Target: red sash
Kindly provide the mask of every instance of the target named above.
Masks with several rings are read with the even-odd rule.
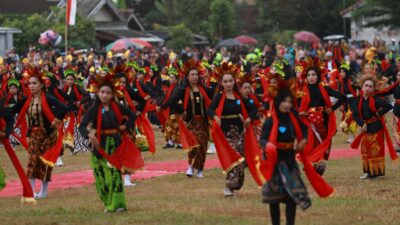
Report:
[[[396,160],[398,157],[394,149],[393,143],[390,137],[389,131],[388,131],[384,117],[385,116],[382,116],[378,119],[380,120],[384,130],[384,134],[388,149],[392,160]],[[351,148],[356,149],[358,149],[359,146],[363,137],[364,137],[366,132],[361,132],[355,139],[351,144]],[[369,100],[369,105],[372,112],[375,114],[377,113],[375,102],[373,96],[370,96],[368,102]],[[362,113],[361,115],[362,105],[363,93],[361,90],[360,95],[360,99],[358,105],[358,111],[360,119],[362,119]]]
[[[142,156],[139,150],[131,139],[126,134],[122,134],[121,144],[112,155],[108,155],[102,148],[96,150],[109,162],[118,169],[122,171],[125,170],[129,172],[132,172],[139,169],[144,167],[144,161]],[[98,109],[97,120],[97,139],[101,144],[101,139],[102,111],[101,109],[102,105],[100,105]],[[118,106],[115,102],[110,102],[110,106],[117,118],[119,125],[122,121],[122,117],[121,112]]]
[[[308,142],[309,148],[307,148],[308,152],[307,151],[308,156],[312,162],[316,162],[320,161],[323,157],[323,155],[327,150],[330,147],[332,139],[336,133],[336,117],[334,111],[329,115],[328,124],[328,131],[327,138],[317,147],[313,150],[314,142],[314,135],[312,134],[311,123],[307,118],[303,118],[302,120],[308,127],[310,134],[308,138]],[[299,112],[307,112],[309,107],[310,99],[310,95],[307,85],[304,88],[304,95],[300,107]],[[319,89],[324,99],[326,107],[332,107],[332,103],[327,92],[322,84],[319,84]]]

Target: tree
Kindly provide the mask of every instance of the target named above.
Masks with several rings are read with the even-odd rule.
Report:
[[[355,11],[354,16],[358,17],[362,16],[370,19],[364,26],[382,26],[387,25],[393,28],[400,27],[400,1],[392,0],[366,0],[365,5],[360,7],[359,9]]]
[[[211,14],[209,17],[209,32],[215,40],[221,40],[228,37],[232,37],[235,33],[236,29],[235,28],[236,23],[235,12],[234,8],[231,2],[227,0],[214,0],[211,4],[210,8]]]
[[[192,35],[193,35],[191,31],[185,24],[182,23],[177,25],[171,26],[168,28],[169,34],[171,38],[166,44],[168,48],[171,48],[175,50],[180,50],[185,48],[186,47],[191,46],[192,39]]]
[[[5,17],[2,24],[6,27],[18,28],[23,32],[15,36],[14,43],[16,48],[20,51],[26,51],[31,46],[39,46],[38,41],[41,33],[47,30],[53,29],[64,37],[65,25],[65,8],[53,7],[51,9],[51,17],[48,18],[48,14],[45,13],[41,14],[36,13],[26,17],[26,15],[15,15],[11,17]],[[68,46],[78,48],[86,48],[93,47],[95,40],[95,23],[89,19],[81,17],[77,15],[75,26],[69,26],[68,35]],[[64,48],[64,41],[57,47]]]

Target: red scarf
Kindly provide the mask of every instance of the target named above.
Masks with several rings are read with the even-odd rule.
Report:
[[[145,98],[147,95],[143,90],[141,86],[139,81],[138,81],[136,78],[135,85],[138,91],[140,96],[143,98]]]
[[[46,150],[46,152],[41,156],[40,157],[42,161],[46,164],[51,167],[54,167],[54,164],[58,158],[61,152],[62,148],[63,126],[60,126],[56,129],[58,129],[58,134],[57,139],[55,145]],[[49,121],[51,124],[56,119],[48,104],[45,93],[43,91],[41,94],[41,105],[44,115]],[[33,95],[30,95],[26,101],[20,112],[15,125],[13,127],[17,127],[22,124],[28,110],[30,104],[33,99]],[[22,128],[21,130],[22,140],[26,140],[26,132],[22,132]]]
[[[54,88],[54,94],[57,99],[63,103],[66,104],[66,102],[64,98],[59,92],[58,88]]]
[[[22,166],[16,154],[14,149],[11,146],[8,138],[5,138],[1,140],[10,159],[19,176],[23,189],[22,198],[22,202],[25,203],[35,203],[36,201],[35,202],[33,191],[28,179],[27,175],[26,175]]]
[[[96,150],[108,161],[114,166],[118,169],[122,171],[124,170],[130,172],[134,172],[134,171],[144,167],[144,162],[141,154],[139,150],[134,143],[126,134],[122,134],[121,144],[111,156],[106,153],[102,148]],[[100,104],[98,109],[97,120],[97,133],[96,131],[98,141],[101,143],[102,119],[102,105]],[[110,103],[111,111],[112,109],[118,121],[118,125],[122,123],[122,115],[117,103],[112,101]]]
[[[379,119],[383,127],[388,150],[392,160],[396,160],[398,157],[394,149],[393,144],[388,131],[384,117],[385,116],[381,116]],[[359,146],[363,137],[365,136],[366,132],[361,132],[355,139],[351,144],[351,148],[356,149],[358,149]],[[376,115],[377,111],[375,103],[373,96],[369,96],[368,100],[371,111]],[[361,90],[360,95],[360,99],[358,105],[358,111],[360,119],[363,119],[361,111],[362,111],[363,93]]]
[[[230,145],[226,139],[224,134],[220,126],[214,121],[212,125],[211,135],[215,145],[218,154],[217,154],[224,173],[227,173],[242,162],[244,161],[244,158],[235,150]],[[245,151],[252,151],[247,154],[252,156],[256,155],[253,151],[257,151],[257,141],[254,142],[255,137],[253,133],[253,141],[249,140],[245,140]],[[215,112],[216,116],[221,117],[223,110],[226,98],[225,92],[223,92],[218,106]],[[247,111],[241,98],[240,95],[234,92],[235,99],[239,100],[242,111],[243,118],[245,121],[248,117]],[[255,158],[250,158],[254,169],[256,165],[254,162]],[[251,135],[251,130],[245,137],[249,138]],[[260,184],[260,180],[257,180],[257,174],[255,179],[258,184]],[[252,129],[251,125],[246,131]],[[252,171],[256,174],[256,170]]]
[[[278,157],[277,156],[277,151],[276,146],[277,140],[279,119],[278,118],[275,110],[273,110],[272,115],[273,123],[268,143],[265,150],[267,155],[267,159],[262,162],[262,171],[266,181],[269,181],[272,177]],[[310,160],[307,153],[306,148],[303,151],[299,153],[302,162],[304,166],[304,170],[306,175],[314,189],[320,197],[328,197],[332,195],[335,190],[330,186],[326,182],[314,169]],[[290,119],[294,127],[297,140],[299,143],[303,138],[303,137],[300,125],[297,119],[293,113],[289,113]]]
[[[193,134],[187,127],[185,123],[182,118],[183,117],[179,117],[178,121],[179,127],[180,139],[182,146],[185,151],[190,151],[199,146],[198,142],[196,138]],[[186,111],[188,106],[188,104],[190,97],[190,91],[191,91],[189,86],[187,86],[185,90],[184,97],[184,101],[183,105],[184,111]],[[199,91],[203,98],[205,103],[206,107],[209,107],[210,103],[210,100],[206,92],[202,87],[198,86]]]
[[[142,127],[147,141],[149,145],[149,151],[153,154],[154,154],[156,150],[155,143],[155,135],[150,123],[146,117],[142,114],[140,114],[136,119],[136,121],[135,122],[137,127]],[[123,89],[125,99],[127,102],[132,111],[137,112],[136,108],[131,99],[125,88],[124,91]]]
[[[309,120],[304,117],[302,121],[307,125],[310,132],[308,139],[308,143],[309,147],[307,152],[308,156],[312,162],[316,162],[320,161],[323,157],[323,155],[326,151],[330,147],[332,139],[336,133],[336,117],[334,112],[328,115],[329,119],[328,120],[328,131],[327,138],[319,145],[315,149],[311,148],[314,146],[314,136],[312,132],[311,124]],[[299,110],[299,112],[308,112],[309,105],[310,101],[310,93],[307,85],[304,88],[304,93]],[[326,90],[322,84],[319,84],[319,89],[324,99],[326,107],[330,108],[332,107],[332,103]]]
[[[76,85],[74,84],[72,87],[72,89],[74,92],[77,99],[77,101],[81,101],[82,100],[82,96],[78,89]],[[69,87],[67,86],[65,86],[63,90],[65,92],[67,92]]]

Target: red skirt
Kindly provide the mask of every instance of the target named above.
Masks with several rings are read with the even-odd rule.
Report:
[[[363,138],[362,137],[361,144],[361,152],[363,168],[363,172],[368,174],[372,176],[383,176],[385,173],[385,161],[384,138],[384,130],[379,131],[371,134],[367,132]]]

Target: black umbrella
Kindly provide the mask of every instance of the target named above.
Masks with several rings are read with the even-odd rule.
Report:
[[[228,47],[243,46],[243,45],[240,41],[233,39],[225,39],[218,43],[217,48],[222,47]]]

